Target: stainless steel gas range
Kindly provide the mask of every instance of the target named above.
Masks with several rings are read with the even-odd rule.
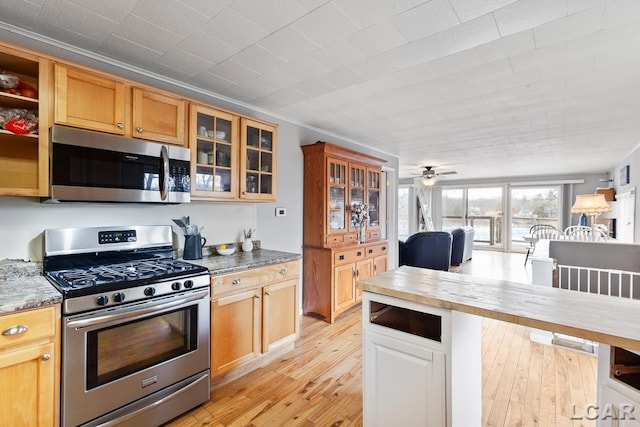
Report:
[[[63,294],[61,400],[61,426],[121,425],[126,426],[159,425],[209,399],[209,320],[209,275],[206,268],[172,258],[172,231],[170,226],[117,226],[85,228],[49,229],[44,232],[44,271],[46,278]]]

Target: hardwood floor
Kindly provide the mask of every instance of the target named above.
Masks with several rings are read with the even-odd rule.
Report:
[[[210,401],[167,424],[172,427],[191,426],[362,426],[362,339],[360,306],[356,306],[340,316],[333,326],[312,316],[302,316],[300,336],[295,349],[279,359],[212,392]],[[482,383],[483,426],[589,426],[595,423],[570,418],[585,414],[585,405],[596,405],[597,357],[566,349],[529,342],[528,328],[483,318],[482,331]],[[531,266],[523,267],[524,255],[475,250],[473,260],[458,268],[458,272],[525,282],[529,280]]]

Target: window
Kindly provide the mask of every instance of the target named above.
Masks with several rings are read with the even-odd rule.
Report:
[[[442,193],[442,231],[450,231],[456,228],[466,225],[465,208],[466,203],[464,197],[464,189],[451,189],[443,188]]]
[[[412,219],[411,210],[412,212],[411,206],[413,203],[413,198],[409,187],[404,187],[400,186],[398,190],[398,238],[404,242],[412,233],[411,221]]]
[[[528,233],[531,226],[538,224],[548,224],[560,229],[560,216],[561,186],[557,185],[550,185],[548,186],[526,187],[515,187],[511,188],[511,219],[510,223],[511,231],[511,243],[513,249],[524,249],[528,243],[524,241],[524,236]]]

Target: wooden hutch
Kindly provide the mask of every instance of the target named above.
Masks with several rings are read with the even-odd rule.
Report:
[[[329,323],[333,323],[337,315],[361,301],[361,292],[356,289],[356,281],[388,270],[388,242],[381,240],[381,220],[380,215],[381,168],[384,160],[326,142],[303,146],[304,158],[304,232],[303,263],[303,313],[316,313],[324,316]],[[352,207],[366,205],[368,209],[368,219],[359,224],[352,215]]]

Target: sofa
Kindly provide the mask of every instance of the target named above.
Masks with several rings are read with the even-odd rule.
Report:
[[[399,241],[399,266],[406,265],[431,269],[448,271],[451,263],[451,254],[453,237],[451,233],[440,231],[427,231],[417,233],[410,236],[405,242]]]
[[[474,238],[474,227],[466,226],[464,227],[458,228],[451,231],[452,237],[452,242],[451,265],[457,266],[471,259],[472,255]]]

